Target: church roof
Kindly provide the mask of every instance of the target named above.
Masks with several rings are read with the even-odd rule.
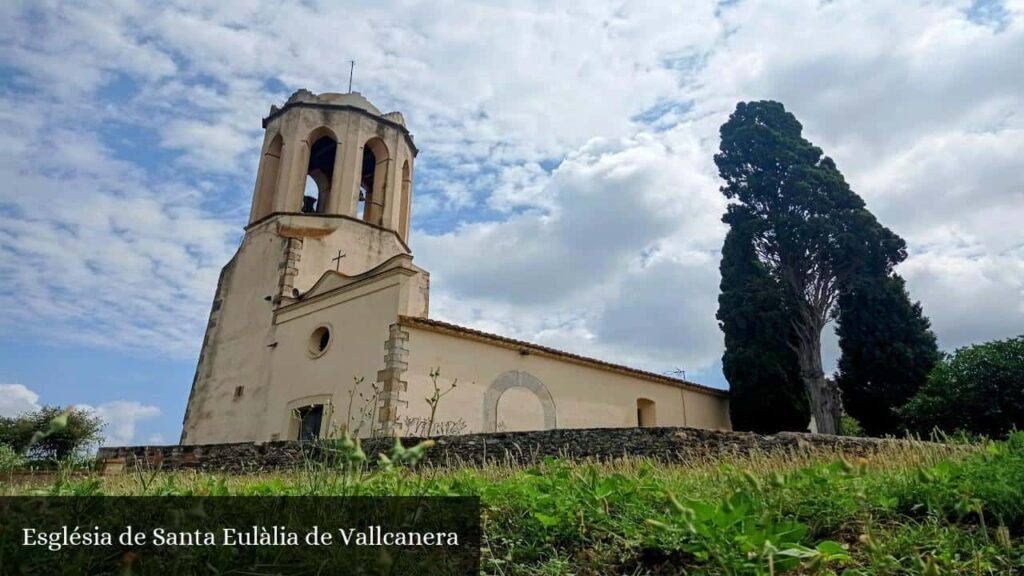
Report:
[[[399,317],[399,323],[403,325],[423,328],[437,332],[471,338],[530,353],[567,360],[580,364],[621,373],[682,388],[723,397],[729,396],[726,391],[663,375],[547,347],[437,320],[403,315]]]
[[[359,92],[342,93],[330,92],[315,94],[305,90],[298,90],[289,99],[286,104],[301,102],[305,102],[319,104],[332,104],[342,106],[349,106],[367,111],[376,116],[382,116],[381,111]]]
[[[264,117],[261,125],[266,129],[270,122],[290,108],[316,108],[330,110],[343,110],[354,111],[374,119],[379,122],[393,127],[400,130],[404,135],[415,156],[418,151],[407,128],[403,114],[397,111],[383,113],[373,104],[359,92],[340,93],[334,92],[328,92],[316,94],[306,89],[299,89],[290,96],[283,106],[272,105],[268,116]]]

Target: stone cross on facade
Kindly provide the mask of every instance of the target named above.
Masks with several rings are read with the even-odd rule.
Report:
[[[346,254],[339,250],[336,257],[331,259],[333,260],[332,261],[336,262],[336,271],[340,271],[340,260],[346,256]]]

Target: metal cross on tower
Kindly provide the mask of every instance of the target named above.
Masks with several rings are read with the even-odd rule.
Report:
[[[346,257],[346,254],[339,250],[338,255],[334,258],[331,260],[336,262],[336,271],[340,271],[340,262],[342,258]]]

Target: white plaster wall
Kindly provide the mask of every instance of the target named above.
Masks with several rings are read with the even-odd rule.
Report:
[[[265,298],[277,296],[288,236],[303,239],[294,286],[304,293],[327,271],[336,265],[331,260],[340,249],[345,254],[339,270],[354,276],[376,267],[393,256],[408,253],[394,232],[354,220],[312,215],[279,215],[255,226],[248,231],[233,260],[225,267],[222,283],[215,298],[221,301],[215,324],[208,329],[193,391],[190,397],[187,420],[183,426],[185,443],[196,444],[270,439],[259,416],[267,410],[267,397],[271,386],[289,386],[271,379],[271,356],[276,354],[273,344],[283,344],[272,321],[274,305]],[[425,314],[426,303],[419,292],[410,288],[403,293],[405,306],[401,313]],[[388,325],[397,318],[398,308],[392,307],[389,319],[382,320],[384,336],[376,338],[377,358],[381,358]],[[244,386],[244,394],[234,397],[236,386]],[[373,372],[365,374],[370,381],[376,376]]]
[[[262,423],[258,440],[291,439],[291,408],[303,404],[320,403],[329,398],[334,404],[333,424],[338,428],[344,426],[348,413],[348,393],[353,387],[353,378],[364,377],[364,382],[358,389],[368,395],[378,371],[384,368],[385,343],[388,338],[388,327],[397,319],[400,291],[400,279],[396,277],[341,293],[324,300],[285,310],[278,315],[277,346],[273,352],[272,385],[264,414],[253,415]],[[309,351],[309,337],[316,328],[323,325],[330,326],[331,342],[323,355],[314,358]],[[354,415],[359,413],[361,403],[357,395],[352,410]],[[354,416],[349,426],[354,430],[359,424]],[[368,435],[371,425],[365,424],[361,435]]]
[[[309,290],[325,271],[336,270],[347,275],[360,274],[377,266],[395,255],[409,253],[394,232],[353,220],[313,215],[287,215],[279,218],[277,226],[280,234],[303,237],[302,255],[294,285],[302,292]],[[340,266],[333,260],[339,251],[346,255],[340,261]]]
[[[507,370],[520,370],[530,373],[545,384],[554,401],[558,428],[613,427],[637,426],[637,398],[652,399],[656,404],[657,426],[686,426],[729,430],[727,399],[721,396],[690,391],[671,385],[535,354],[523,355],[516,350],[484,342],[462,338],[409,325],[409,366],[404,378],[408,383],[408,390],[404,397],[409,404],[399,410],[399,423],[406,418],[429,418],[429,407],[423,399],[432,393],[433,387],[429,374],[432,368],[440,367],[441,375],[438,381],[444,391],[457,378],[457,388],[441,400],[436,417],[437,422],[462,419],[467,423],[466,433],[483,431],[483,396],[490,383]],[[534,413],[517,418],[515,409],[499,413],[508,420],[504,422],[506,429],[523,429],[535,425],[539,417]]]
[[[246,236],[232,261],[225,267],[215,300],[220,300],[220,309],[214,313],[215,323],[209,327],[188,408],[183,441],[187,444],[242,441],[254,438],[258,430],[258,420],[252,416],[263,412],[269,383],[270,349],[273,305],[264,298],[277,294],[279,273],[276,264],[283,259],[285,239],[264,228]],[[234,397],[236,386],[244,386],[244,394],[238,398]]]

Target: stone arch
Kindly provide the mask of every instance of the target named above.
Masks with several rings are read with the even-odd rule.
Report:
[[[373,224],[382,225],[385,206],[388,175],[388,169],[390,162],[390,153],[384,141],[379,137],[372,137],[363,145],[359,185],[359,200],[362,204],[361,213],[357,213],[357,217]]]
[[[540,402],[543,412],[545,429],[557,429],[555,402],[549,391],[542,381],[527,372],[516,370],[510,370],[499,375],[490,385],[485,392],[483,398],[483,432],[497,432],[497,415],[498,403],[502,395],[509,389],[519,387],[524,388],[534,394]]]
[[[411,210],[411,195],[412,179],[410,161],[406,159],[403,164],[401,174],[401,194],[399,202],[399,208],[400,212],[398,232],[403,239],[406,239],[408,235],[409,221]]]
[[[328,137],[338,143],[339,139],[333,129],[325,125],[321,125],[311,130],[306,137],[306,142],[311,144],[324,137]]]
[[[653,427],[657,425],[656,410],[656,405],[655,401],[645,398],[637,398],[636,402],[637,412],[637,427]]]
[[[325,126],[320,126],[310,132],[306,140],[306,165],[305,178],[312,180],[315,190],[315,196],[304,192],[301,212],[310,212],[325,213],[330,200],[331,186],[336,166],[337,155],[339,144],[336,134],[329,128]],[[307,188],[304,184],[303,189]]]
[[[253,213],[250,220],[254,221],[265,216],[273,211],[275,196],[278,190],[278,186],[284,142],[282,136],[278,133],[271,138],[262,155],[259,170],[255,195]]]

